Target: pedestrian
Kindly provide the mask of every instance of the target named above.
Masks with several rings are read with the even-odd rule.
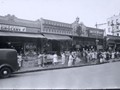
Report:
[[[71,52],[69,56],[68,66],[72,66],[73,64],[73,57]]]
[[[22,54],[18,54],[17,59],[18,57],[18,62],[20,69],[23,65],[22,66],[23,63]]]
[[[76,51],[72,52],[73,61],[73,65],[75,65],[76,59],[76,52],[74,52]]]
[[[38,54],[38,66],[41,67],[43,62],[42,58],[42,54]]]
[[[45,51],[42,55],[41,60],[42,58],[42,67],[46,66],[44,65],[47,64],[47,56]]]
[[[108,61],[110,58],[110,54],[107,50],[106,55],[106,60]]]
[[[103,55],[103,59],[105,63],[106,61],[106,52],[104,50]]]
[[[62,59],[62,64],[65,64],[65,55],[64,51],[61,55]]]
[[[53,56],[53,63],[55,66],[58,62],[58,57],[56,53],[56,51]]]
[[[117,50],[116,55],[117,53],[117,60],[119,57],[119,52]]]
[[[82,53],[82,58],[84,63],[87,63],[87,53],[84,49]]]
[[[103,63],[104,61],[103,57],[103,53],[101,53],[99,57],[100,57],[100,63]]]
[[[91,53],[92,60],[94,63],[95,59],[95,54],[93,50]]]
[[[101,51],[98,51],[97,56],[97,62],[99,65],[101,56]]]
[[[114,50],[111,54],[111,58],[114,59],[115,58],[115,54]]]
[[[76,56],[76,60],[75,64],[79,64],[81,61],[81,55],[80,51],[77,51]]]

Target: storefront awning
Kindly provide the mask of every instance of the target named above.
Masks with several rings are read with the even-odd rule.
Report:
[[[57,35],[49,34],[44,34],[45,38],[52,40],[71,40],[73,39],[68,36]]]
[[[107,35],[108,41],[109,39],[112,40],[120,40],[120,37],[119,36]]]
[[[7,32],[0,32],[0,36],[4,36],[15,37],[21,37],[34,38],[46,38],[44,36],[40,34],[36,34],[26,33],[19,33]]]

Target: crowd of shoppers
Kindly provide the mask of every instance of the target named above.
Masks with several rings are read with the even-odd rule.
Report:
[[[54,66],[59,65],[57,64],[62,65],[72,66],[82,64],[87,64],[96,63],[94,64],[101,63],[110,62],[111,60],[114,61],[115,59],[119,59],[120,57],[120,52],[116,51],[102,51],[104,50],[100,51],[97,51],[93,49],[91,50],[85,49],[87,50],[83,49],[82,51],[69,51],[61,52],[61,55],[57,55],[56,51],[52,56],[51,61],[53,65]],[[43,53],[39,53],[37,58],[38,66],[41,67],[45,67],[45,66],[47,62],[47,54]],[[18,62],[20,67],[22,67],[23,60],[22,59],[22,55],[18,55]]]

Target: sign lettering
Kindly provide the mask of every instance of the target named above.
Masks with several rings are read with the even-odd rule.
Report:
[[[10,25],[6,25],[0,24],[0,30],[3,31],[11,31],[22,32],[26,32],[26,27],[14,26]]]

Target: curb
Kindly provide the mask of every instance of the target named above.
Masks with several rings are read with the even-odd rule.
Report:
[[[15,72],[12,74],[16,74],[27,73],[40,71],[55,70],[60,69],[65,69],[74,68],[87,66],[100,65],[102,64],[86,64],[87,65],[82,65],[70,66],[57,67],[51,68],[40,69],[30,70],[25,71]],[[105,63],[101,63],[103,64]]]

